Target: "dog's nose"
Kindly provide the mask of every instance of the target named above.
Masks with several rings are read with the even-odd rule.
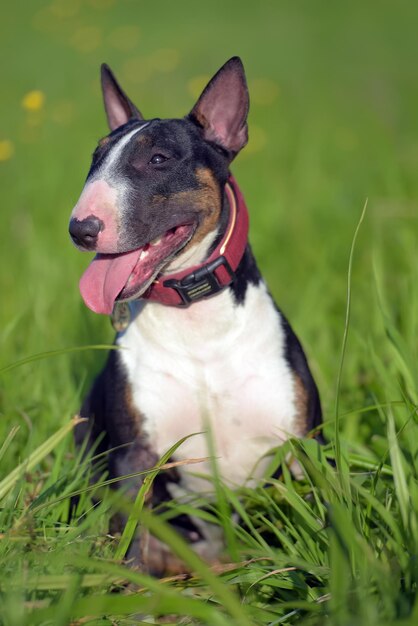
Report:
[[[81,220],[74,218],[71,219],[69,227],[69,233],[74,243],[78,246],[88,250],[93,250],[97,243],[98,234],[102,230],[103,224],[101,220],[94,216],[91,216]]]

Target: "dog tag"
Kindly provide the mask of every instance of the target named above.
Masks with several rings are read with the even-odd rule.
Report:
[[[129,325],[131,321],[131,313],[129,305],[127,302],[116,302],[113,309],[111,316],[111,322],[113,327],[116,332],[124,332]]]

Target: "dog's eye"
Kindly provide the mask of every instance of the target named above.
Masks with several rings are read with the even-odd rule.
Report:
[[[150,160],[149,163],[153,165],[158,165],[168,160],[168,158],[161,154],[154,154]]]

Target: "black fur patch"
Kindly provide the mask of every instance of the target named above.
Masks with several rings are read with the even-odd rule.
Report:
[[[322,413],[318,389],[310,371],[306,357],[300,342],[286,318],[276,306],[276,308],[282,320],[282,326],[285,333],[286,342],[285,353],[285,357],[290,367],[300,378],[307,393],[307,411],[306,430],[310,431],[321,423],[322,419]],[[318,440],[322,439],[320,434]]]
[[[236,270],[235,277],[230,286],[230,288],[233,292],[235,301],[237,305],[243,305],[245,302],[245,298],[248,284],[257,285],[261,282],[262,278],[256,263],[249,244],[248,244],[243,257]]]
[[[130,389],[118,352],[111,350],[106,365],[96,379],[90,392],[83,403],[79,414],[89,420],[76,427],[75,438],[79,446],[87,436],[90,445],[94,445],[101,435],[100,442],[96,454],[110,450],[108,461],[110,476],[117,476],[137,472],[150,468],[157,462],[158,457],[150,448],[147,440],[141,431],[141,418],[135,412],[129,401]],[[140,477],[135,484],[140,485]]]

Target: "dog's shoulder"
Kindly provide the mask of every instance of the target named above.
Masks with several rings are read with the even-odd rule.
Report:
[[[106,433],[106,442],[103,442],[102,447],[117,446],[132,442],[138,437],[138,428],[139,422],[136,410],[132,401],[131,386],[128,380],[126,369],[120,357],[119,351],[115,349],[110,351],[105,365],[94,381],[90,390],[83,402],[79,415],[87,420],[76,428],[76,441],[79,445],[88,433],[93,442],[101,434]]]

